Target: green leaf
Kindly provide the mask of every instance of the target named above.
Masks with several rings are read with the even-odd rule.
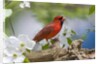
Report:
[[[77,33],[73,30],[71,30],[71,33],[75,35]]]
[[[67,30],[66,28],[63,33],[63,36],[66,36]]]
[[[73,41],[69,38],[67,38],[67,41],[70,46],[72,42]]]
[[[95,12],[95,5],[92,5],[89,10],[89,15]]]
[[[46,44],[43,46],[42,45],[42,50],[48,49],[49,48],[49,44],[48,43]]]
[[[25,52],[21,54],[23,54],[25,57],[26,53]]]
[[[66,36],[66,33],[64,31],[63,36]]]
[[[28,49],[25,50],[30,53],[31,51]]]
[[[51,38],[50,43],[54,44],[56,42],[52,39]]]
[[[28,58],[25,58],[23,62],[25,63],[29,63],[30,62]]]

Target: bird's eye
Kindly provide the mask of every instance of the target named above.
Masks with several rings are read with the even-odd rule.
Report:
[[[63,17],[60,17],[59,20],[62,20]]]

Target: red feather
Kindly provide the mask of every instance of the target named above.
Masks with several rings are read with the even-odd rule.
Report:
[[[54,18],[53,22],[52,22],[44,27],[42,30],[40,30],[34,38],[33,41],[34,39],[37,43],[38,42],[44,39],[48,40],[49,39],[53,37],[58,34],[59,31],[61,30],[62,24],[64,20],[62,16],[58,16]]]

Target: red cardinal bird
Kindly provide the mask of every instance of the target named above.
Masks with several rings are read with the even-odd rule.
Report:
[[[61,29],[63,24],[64,19],[63,16],[56,16],[52,22],[44,27],[43,29],[39,31],[35,37],[32,39],[37,42],[38,42],[44,39],[46,39],[47,43],[49,41],[47,40],[55,36],[56,34],[57,36],[58,31],[59,33]]]

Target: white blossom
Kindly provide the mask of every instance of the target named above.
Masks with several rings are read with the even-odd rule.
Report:
[[[26,8],[24,7],[30,8],[30,2],[27,1],[24,1],[18,5],[22,8]]]
[[[9,17],[12,13],[12,10],[10,9],[6,9],[4,10],[5,12],[5,17]]]
[[[19,4],[20,8],[24,8],[24,3],[21,3]]]
[[[19,62],[23,62],[25,58],[26,57],[22,54],[29,51],[26,50],[30,50],[31,51],[34,47],[36,43],[28,38],[28,36],[24,35],[19,35],[18,38],[14,36],[12,36],[4,38],[4,42],[5,46],[4,49],[4,53],[3,62],[6,63]]]

